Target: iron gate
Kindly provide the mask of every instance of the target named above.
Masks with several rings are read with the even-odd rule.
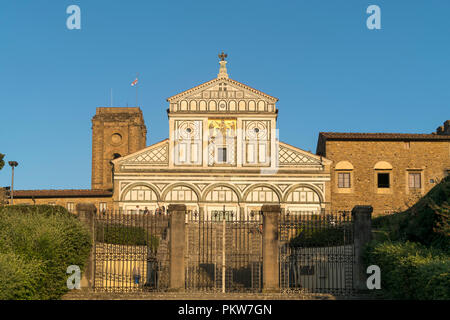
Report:
[[[311,213],[287,211],[281,213],[279,223],[279,251],[280,273],[280,286],[283,291],[299,291],[317,293],[329,293],[339,295],[350,295],[353,291],[353,275],[354,253],[352,216],[348,213],[339,214]]]
[[[186,211],[186,269],[186,290],[192,290],[228,292],[260,291],[262,286],[262,218],[259,213],[253,212],[248,216],[241,216],[235,212],[224,210],[220,211],[212,211],[210,215],[204,215],[194,211]]]
[[[111,211],[96,214],[94,221],[95,234],[94,251],[94,290],[106,292],[128,292],[162,290],[168,288],[169,253],[168,238],[168,216],[147,210],[142,213],[118,211]]]

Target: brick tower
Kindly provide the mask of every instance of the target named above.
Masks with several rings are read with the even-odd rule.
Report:
[[[139,107],[100,107],[96,109],[96,114],[92,119],[92,170],[91,189],[112,189],[113,185],[112,176],[112,166],[110,162],[113,159],[124,156],[142,149],[146,147],[146,134],[147,130],[144,121],[142,112]]]

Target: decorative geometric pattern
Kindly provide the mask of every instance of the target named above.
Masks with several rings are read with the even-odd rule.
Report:
[[[210,184],[206,183],[194,183],[194,185],[196,185],[202,192],[204,188]]]
[[[150,187],[144,186],[136,186],[130,190],[129,189],[125,195],[123,195],[123,200],[126,201],[157,201],[157,197],[154,191],[149,188]]]
[[[169,146],[168,142],[161,146],[148,150],[126,160],[124,163],[140,163],[160,165],[163,164],[168,164],[168,150]]]
[[[236,188],[237,186],[241,192],[245,190],[250,184],[235,184]]]
[[[208,201],[217,202],[236,202],[238,201],[238,197],[234,191],[230,188],[222,186],[215,188],[209,192],[206,196],[206,200]]]
[[[197,202],[198,198],[195,192],[191,189],[185,186],[177,186],[168,192],[164,201],[169,201],[190,202]]]
[[[279,148],[279,163],[282,167],[283,166],[289,165],[290,166],[310,164],[313,165],[319,165],[321,164],[319,160],[314,158],[307,155],[280,145]]]
[[[288,184],[277,184],[277,185],[284,193],[285,189],[290,185]]]
[[[155,183],[155,186],[161,191],[169,184],[167,183]]]
[[[176,140],[191,139],[199,140],[201,139],[202,127],[201,129],[202,122],[200,121],[176,121],[176,129],[175,136]]]
[[[246,140],[256,141],[265,141],[269,140],[269,138],[268,129],[270,121],[244,121],[244,125],[246,132]]]
[[[315,203],[319,204],[320,203],[320,199],[318,194],[313,190],[309,188],[305,187],[300,187],[290,192],[287,198],[287,202],[292,203]]]
[[[277,195],[272,189],[265,187],[258,187],[251,191],[248,195],[246,201],[249,202],[254,202],[258,203],[263,202],[279,202],[280,200]]]
[[[130,184],[130,182],[122,182],[121,185],[121,189],[119,190],[123,191],[124,190],[126,186]]]

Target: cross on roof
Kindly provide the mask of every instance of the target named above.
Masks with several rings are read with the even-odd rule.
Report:
[[[222,60],[220,61],[224,61],[225,59],[226,57],[227,59],[227,54],[224,54],[223,50],[222,53],[217,56]]]

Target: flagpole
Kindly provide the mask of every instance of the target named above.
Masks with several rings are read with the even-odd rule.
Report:
[[[136,107],[138,107],[138,83],[136,83]],[[136,79],[138,80],[138,72],[136,75]]]

